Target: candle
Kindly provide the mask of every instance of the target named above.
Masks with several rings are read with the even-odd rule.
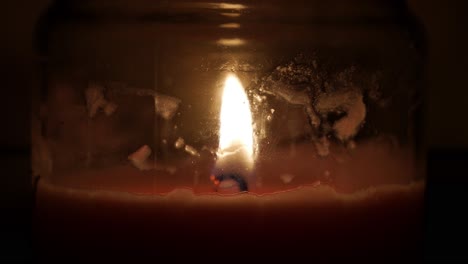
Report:
[[[41,180],[38,185],[35,218],[36,237],[41,257],[52,258],[57,254],[72,255],[78,247],[82,256],[120,253],[141,256],[158,256],[168,254],[206,255],[221,256],[232,254],[231,250],[240,255],[276,256],[281,255],[307,255],[313,249],[318,258],[330,259],[335,250],[340,252],[339,256],[384,256],[417,258],[418,250],[407,251],[419,244],[424,182],[414,180],[417,174],[412,149],[397,147],[378,138],[366,140],[352,147],[331,141],[327,145],[327,155],[323,155],[312,141],[269,149],[267,154],[257,156],[254,124],[249,99],[241,82],[235,74],[230,74],[224,79],[219,115],[219,144],[215,156],[208,148],[197,150],[181,137],[174,141],[174,148],[185,152],[186,156],[166,164],[151,159],[153,152],[150,146],[144,145],[128,156],[129,162],[114,166],[75,169],[56,173],[53,178]],[[97,107],[91,102],[112,103],[92,86],[88,90],[88,114],[97,115]],[[362,97],[338,94],[346,104],[352,99],[346,111],[354,111],[353,106],[360,109]],[[151,96],[165,97],[173,111],[181,101],[167,96],[144,91]],[[166,120],[175,113],[160,107],[156,112]],[[340,105],[340,100],[334,100],[333,104]]]
[[[219,145],[216,159],[208,150],[181,160],[172,167],[161,166],[150,160],[151,148],[145,145],[129,156],[130,164],[99,169],[78,170],[56,178],[53,184],[45,180],[38,183],[35,219],[39,255],[45,259],[72,254],[79,248],[81,257],[102,256],[120,257],[128,255],[146,258],[171,255],[223,257],[232,254],[243,256],[261,256],[267,259],[277,256],[307,256],[312,251],[316,259],[338,260],[342,257],[399,257],[403,256],[416,259],[419,251],[411,248],[418,245],[421,234],[420,226],[424,185],[423,181],[412,182],[413,176],[411,152],[404,149],[397,151],[377,140],[358,145],[351,153],[339,151],[340,145],[331,144],[332,154],[326,157],[317,154],[313,142],[296,146],[292,155],[290,148],[278,148],[266,157],[255,158],[254,132],[249,101],[240,81],[232,74],[227,77],[223,88],[220,121]],[[179,137],[174,147],[182,149],[186,142]],[[190,187],[191,179],[199,179]],[[328,183],[319,179],[330,179]],[[235,175],[231,179],[225,175]]]
[[[335,0],[324,4],[317,1],[273,1],[267,5],[245,1],[216,4],[197,1],[149,1],[71,1],[65,5],[59,0],[45,18],[39,43],[45,61],[43,90],[38,97],[34,130],[34,173],[39,176],[34,214],[35,246],[39,258],[44,261],[74,257],[87,262],[97,256],[119,260],[123,257],[141,258],[162,261],[161,256],[222,260],[234,256],[260,256],[263,260],[299,256],[321,261],[343,261],[363,257],[375,262],[390,259],[419,260],[423,199],[425,183],[418,150],[418,135],[415,124],[419,114],[420,47],[401,23],[412,19],[394,20],[409,14],[391,1],[353,1]],[[380,21],[371,27],[361,21]],[[348,8],[338,9],[344,2]]]
[[[413,176],[411,152],[404,149],[397,151],[377,140],[358,145],[351,153],[339,151],[340,145],[331,144],[332,154],[326,157],[316,154],[313,142],[296,146],[292,155],[290,148],[278,148],[266,157],[260,157],[254,162],[255,144],[250,105],[241,83],[232,73],[225,79],[220,114],[220,138],[216,159],[208,150],[173,163],[173,169],[158,165],[149,159],[152,151],[146,144],[129,156],[130,164],[91,170],[78,170],[58,178],[52,183],[39,181],[35,217],[36,236],[41,258],[48,259],[73,254],[78,248],[80,257],[106,256],[106,258],[128,256],[140,258],[181,255],[188,259],[193,257],[258,256],[269,259],[279,256],[303,257],[312,254],[316,259],[336,260],[359,257],[376,258],[380,256],[417,259],[419,251],[414,248],[420,242],[421,232],[420,226],[424,185],[423,181],[412,182]],[[179,137],[174,147],[182,149],[186,142]],[[192,185],[187,185],[192,179],[199,179]],[[232,174],[239,179],[225,177]],[[319,179],[331,179],[323,182]]]

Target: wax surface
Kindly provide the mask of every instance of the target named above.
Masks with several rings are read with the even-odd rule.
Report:
[[[328,186],[306,187],[287,192],[265,195],[244,194],[231,196],[207,195],[197,195],[188,189],[178,189],[163,195],[137,195],[129,193],[106,191],[91,191],[60,187],[42,181],[38,184],[34,224],[36,246],[38,257],[45,260],[69,256],[86,259],[97,256],[106,257],[116,257],[149,258],[163,255],[188,259],[198,256],[205,257],[237,255],[246,256],[258,255],[266,258],[276,256],[305,256],[315,260],[334,260],[361,257],[374,260],[398,258],[417,260],[420,256],[424,182],[401,185],[386,185],[349,194],[340,194]]]
[[[350,193],[381,185],[396,184],[409,184],[418,176],[413,155],[409,150],[393,148],[382,144],[363,144],[351,151],[334,146],[331,154],[325,157],[318,156],[314,148],[309,144],[298,145],[293,148],[282,148],[265,153],[257,158],[254,168],[247,175],[243,175],[249,183],[249,191],[258,194],[263,194],[294,189],[306,185],[330,185],[339,192]],[[198,194],[213,192],[214,188],[209,176],[216,171],[216,160],[206,153],[202,153],[201,157],[193,157],[177,160],[169,164],[170,170],[163,166],[153,170],[141,170],[129,163],[122,162],[113,166],[82,168],[77,168],[66,171],[56,171],[49,181],[63,187],[129,192],[139,194],[167,193],[177,188],[191,188]]]

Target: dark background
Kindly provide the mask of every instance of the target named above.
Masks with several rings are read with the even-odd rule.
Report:
[[[427,33],[429,53],[426,75],[427,84],[425,118],[425,141],[429,147],[428,162],[428,181],[426,223],[425,256],[426,260],[468,259],[468,218],[465,214],[468,198],[468,173],[466,173],[468,162],[468,85],[468,52],[467,21],[468,1],[460,0],[408,0],[409,6],[424,25]],[[29,161],[30,130],[29,119],[31,101],[30,90],[37,85],[35,74],[38,64],[32,47],[34,24],[51,0],[16,0],[14,1],[2,1],[0,13],[0,33],[2,37],[0,44],[0,70],[2,77],[0,84],[0,116],[1,120],[0,133],[0,220],[0,238],[0,260],[31,261],[31,211],[33,198]]]

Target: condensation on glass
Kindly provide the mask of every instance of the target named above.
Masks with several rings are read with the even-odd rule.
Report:
[[[41,89],[35,96],[33,116],[33,174],[53,184],[76,188],[109,190],[136,193],[164,193],[180,187],[191,187],[198,193],[219,191],[220,173],[227,179],[241,177],[250,191],[260,193],[282,191],[306,185],[329,185],[341,192],[350,192],[384,184],[405,184],[424,179],[422,169],[420,118],[421,110],[421,75],[424,51],[423,41],[418,27],[407,10],[404,1],[331,0],[327,1],[228,1],[224,3],[204,1],[128,1],[87,0],[83,1],[56,1],[40,22],[37,47],[40,51],[43,81]],[[251,135],[252,148],[224,166],[221,146],[222,130],[225,135]],[[243,105],[236,92],[245,92],[250,115],[245,115]],[[230,113],[221,121],[222,104],[231,105]],[[245,158],[252,162],[244,170],[236,170],[236,166],[245,166]],[[223,97],[228,85],[238,89]]]

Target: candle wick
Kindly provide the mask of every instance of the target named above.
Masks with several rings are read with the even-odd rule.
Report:
[[[226,180],[231,180],[235,181],[238,185],[240,192],[247,192],[248,190],[248,185],[246,181],[242,176],[235,174],[219,174],[221,175],[216,175],[212,180],[219,183]]]

